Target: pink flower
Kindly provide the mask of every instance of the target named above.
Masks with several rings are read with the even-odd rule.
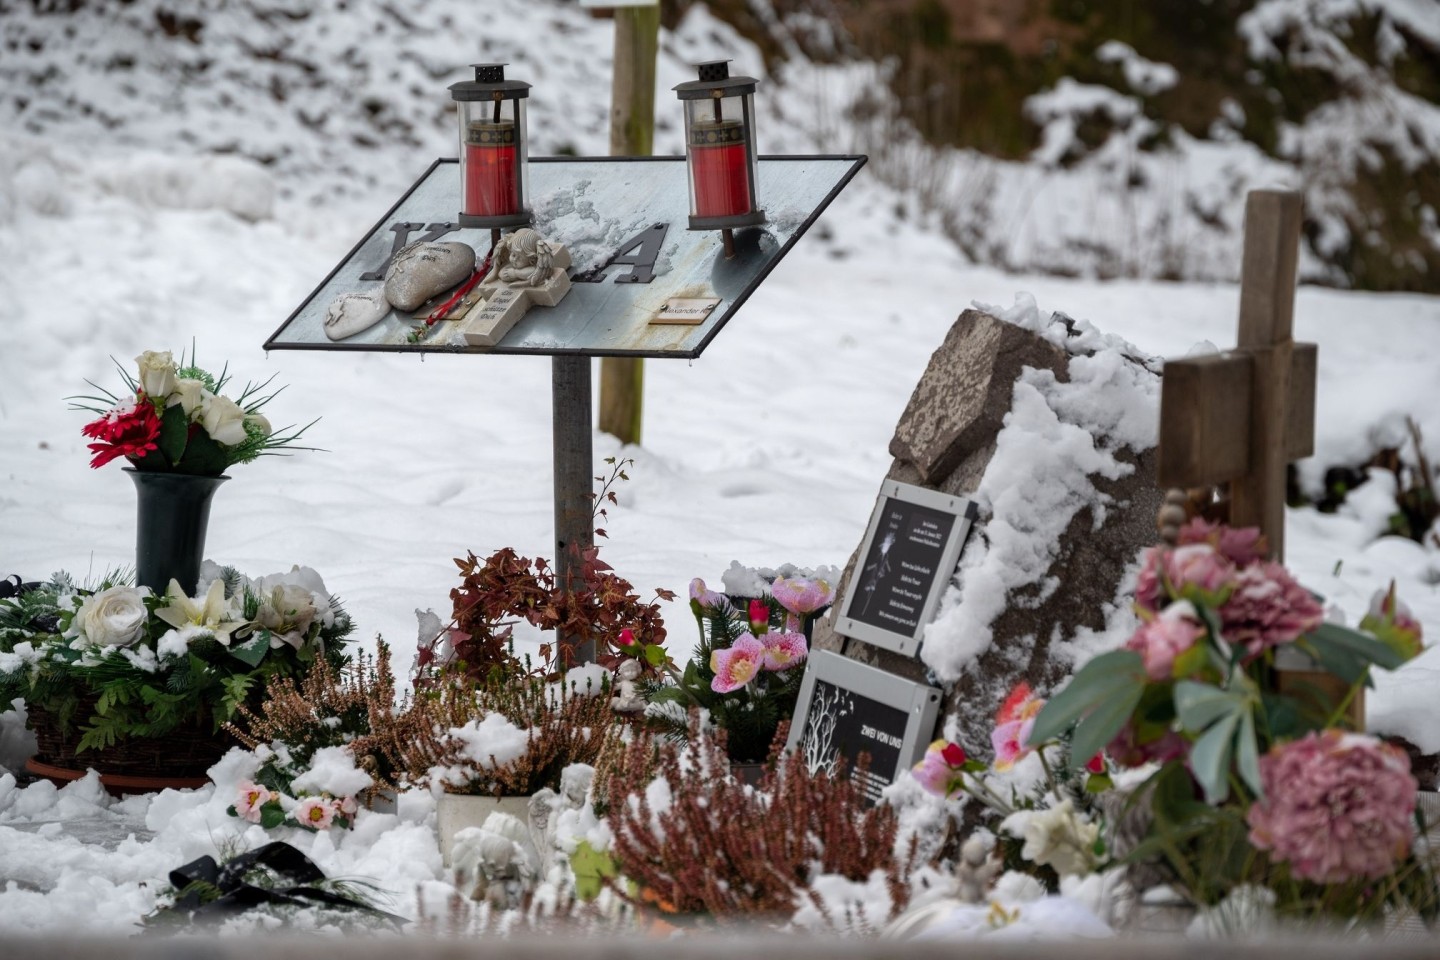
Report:
[[[831,604],[834,598],[834,590],[825,580],[802,577],[778,578],[771,584],[771,593],[784,609],[795,615],[811,614]]]
[[[962,766],[966,761],[965,751],[959,745],[942,740],[936,740],[931,744],[922,760],[911,769],[915,778],[928,793],[951,799],[963,790]]]
[[[336,810],[335,802],[331,798],[312,796],[301,801],[293,814],[294,818],[300,825],[317,831],[327,829],[331,826]]]
[[[731,602],[724,594],[709,590],[702,578],[693,578],[689,586],[689,593],[692,603],[701,609],[709,611],[719,611],[731,609]]]
[[[1208,543],[1224,557],[1237,567],[1245,567],[1266,557],[1268,551],[1267,542],[1258,527],[1232,528],[1196,517],[1181,528],[1177,541],[1179,545]]]
[[[355,796],[351,795],[344,798],[338,802],[337,808],[339,813],[352,818],[356,813],[358,809],[358,804]]]
[[[237,785],[240,797],[235,804],[236,815],[253,823],[259,823],[262,817],[262,809],[266,803],[276,799],[276,795],[270,790],[251,781],[242,781]]]
[[[1147,675],[1151,680],[1159,682],[1173,679],[1175,660],[1191,648],[1205,633],[1204,627],[1194,619],[1194,607],[1187,602],[1181,601],[1171,605],[1158,617],[1142,625],[1126,643],[1126,648],[1141,654]]]
[[[994,769],[1002,771],[1007,770],[1016,762],[1030,752],[1029,737],[1036,717],[1045,704],[1045,700],[1035,697],[1028,683],[1021,681],[1015,686],[1002,704],[996,716],[997,725],[992,731],[991,738],[995,756]]]
[[[1244,646],[1252,658],[1267,648],[1291,642],[1317,627],[1323,620],[1323,608],[1279,563],[1267,562],[1251,565],[1240,572],[1233,591],[1219,609],[1224,637],[1230,644]]]
[[[777,632],[771,631],[758,638],[764,649],[764,669],[771,671],[781,671],[786,670],[804,661],[808,654],[808,647],[804,634],[796,632]]]
[[[744,687],[758,674],[766,657],[766,649],[760,640],[748,634],[740,637],[729,649],[718,649],[712,652],[710,667],[715,676],[712,682],[712,690],[718,693],[729,693]]]
[[[626,628],[621,630],[616,640],[617,645],[623,649],[627,649],[634,646],[636,641],[632,628]]]
[[[1172,597],[1211,603],[1223,602],[1236,577],[1235,566],[1213,546],[1207,543],[1185,544],[1166,552],[1163,561],[1163,573]]]
[[[1405,752],[1371,737],[1330,729],[1271,749],[1259,762],[1265,797],[1252,805],[1247,815],[1250,842],[1259,849],[1270,851],[1273,859],[1288,862],[1295,877],[1321,883],[1334,883],[1357,879],[1378,879],[1390,873],[1409,852],[1416,785]]]

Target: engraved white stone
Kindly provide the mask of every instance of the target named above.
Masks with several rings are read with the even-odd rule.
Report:
[[[469,245],[458,242],[416,242],[406,246],[395,256],[385,274],[385,297],[397,310],[413,311],[427,300],[457,285],[466,279],[475,269],[475,251]]]
[[[323,324],[324,333],[331,340],[342,340],[372,327],[390,313],[391,305],[382,291],[377,289],[369,292],[352,292],[341,294],[329,305]]]

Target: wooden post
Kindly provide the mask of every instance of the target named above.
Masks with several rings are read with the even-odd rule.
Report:
[[[1230,484],[1230,523],[1234,526],[1258,526],[1266,536],[1273,558],[1284,561],[1284,516],[1287,463],[1313,453],[1317,352],[1314,344],[1293,342],[1293,312],[1302,211],[1301,194],[1275,191],[1254,191],[1248,196],[1237,350],[1225,354],[1167,361],[1163,377],[1158,480],[1162,486],[1189,488]]]
[[[657,3],[649,6],[628,6],[614,9],[615,43],[611,119],[610,150],[612,156],[643,156],[653,153],[654,109],[660,11]],[[601,358],[599,428],[626,443],[640,444],[643,410],[643,360],[639,358],[612,358]]]
[[[578,585],[584,552],[593,546],[593,449],[591,425],[591,364],[588,356],[557,355],[552,358],[552,418],[554,513],[556,546],[554,567],[558,584],[570,592]],[[571,636],[561,632],[557,640],[563,651],[568,646],[573,664],[593,662],[597,656],[594,636]]]
[[[1259,527],[1266,533],[1273,558],[1283,562],[1286,470],[1289,459],[1285,441],[1289,387],[1295,345],[1292,338],[1299,241],[1302,218],[1302,196],[1296,192],[1254,191],[1247,197],[1239,322],[1238,347],[1252,356],[1249,446],[1249,471],[1231,483],[1231,525]]]

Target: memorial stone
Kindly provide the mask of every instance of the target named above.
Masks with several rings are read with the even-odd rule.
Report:
[[[1106,610],[1113,605],[1121,581],[1140,549],[1155,542],[1154,518],[1164,496],[1155,483],[1155,448],[1143,451],[1120,447],[1115,457],[1136,467],[1118,481],[1094,474],[1088,478],[1111,502],[1101,515],[1087,506],[1072,517],[1044,577],[1008,591],[1002,612],[992,621],[993,643],[956,678],[941,677],[947,695],[940,713],[959,717],[959,731],[967,750],[988,752],[994,715],[1006,693],[1021,679],[1027,682],[1044,697],[1070,672],[1069,661],[1049,656],[1053,644],[1073,638],[1081,628],[1103,629]],[[974,309],[962,313],[932,358],[896,428],[889,450],[894,458],[886,477],[955,496],[970,497],[980,486],[1011,408],[1015,382],[1026,368],[1051,371],[1059,382],[1068,381],[1071,351],[1036,332]],[[918,682],[932,678],[922,658],[896,653],[836,633],[834,613],[816,623],[813,644]],[[965,551],[986,549],[988,510],[983,502]],[[859,558],[852,554],[836,594],[845,595]],[[1036,550],[1047,551],[1050,545],[1037,543]]]

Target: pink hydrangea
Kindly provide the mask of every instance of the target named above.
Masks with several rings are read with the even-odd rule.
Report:
[[[336,811],[336,802],[329,797],[311,796],[301,801],[294,812],[293,817],[300,825],[317,831],[328,829],[332,824]]]
[[[826,580],[802,577],[790,578],[777,578],[771,585],[771,593],[784,609],[795,615],[811,614],[831,604],[834,598],[834,590]]]
[[[1143,611],[1156,612],[1163,608],[1173,599],[1184,598],[1211,604],[1222,602],[1233,585],[1236,574],[1235,565],[1209,543],[1201,542],[1169,548],[1162,546],[1150,548],[1146,553],[1136,586],[1136,605]]]
[[[240,795],[235,804],[236,815],[253,823],[260,823],[262,816],[262,809],[266,803],[276,799],[276,795],[268,789],[251,781],[240,781],[237,787]]]
[[[962,768],[967,758],[962,746],[941,739],[933,742],[920,762],[914,766],[912,772],[915,778],[927,792],[937,796],[952,798],[963,790]]]
[[[1258,527],[1233,528],[1195,517],[1181,528],[1177,541],[1179,545],[1206,543],[1212,546],[1224,557],[1237,567],[1244,567],[1264,559],[1267,554],[1267,542]]]
[[[740,637],[730,648],[713,650],[711,658],[711,670],[715,675],[712,681],[712,691],[724,694],[740,689],[753,680],[764,664],[766,657],[766,649],[759,639],[747,634]]]
[[[1252,565],[1241,571],[1236,579],[1235,588],[1219,609],[1224,638],[1232,644],[1244,647],[1252,658],[1268,648],[1291,642],[1317,627],[1323,621],[1323,609],[1313,596],[1296,581],[1280,563],[1267,562]]]
[[[1192,648],[1205,632],[1204,627],[1196,620],[1193,605],[1183,601],[1171,605],[1159,616],[1141,626],[1126,644],[1126,648],[1141,654],[1147,676],[1154,681],[1165,681],[1173,678],[1175,661],[1179,656]]]
[[[1247,815],[1250,842],[1259,849],[1270,851],[1273,859],[1288,862],[1295,877],[1321,883],[1335,883],[1358,879],[1377,879],[1389,874],[1409,850],[1416,787],[1407,755],[1401,750],[1369,736],[1328,730],[1273,748],[1259,762],[1265,797],[1252,805]]]
[[[808,655],[808,645],[803,633],[770,631],[758,638],[764,648],[764,669],[772,671],[783,671],[802,663]]]

